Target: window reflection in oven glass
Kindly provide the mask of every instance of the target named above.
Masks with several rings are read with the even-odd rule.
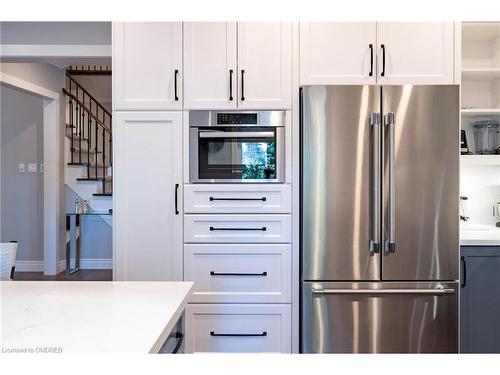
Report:
[[[252,138],[248,137],[240,138],[231,138],[207,138],[199,139],[199,178],[218,179],[264,180],[276,178],[276,150],[274,137],[264,138]]]

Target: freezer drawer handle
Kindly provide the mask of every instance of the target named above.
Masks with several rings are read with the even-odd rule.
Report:
[[[258,198],[219,198],[209,197],[209,201],[263,201],[265,202],[267,200],[266,197]]]
[[[217,228],[210,226],[209,230],[212,231],[266,231],[267,229],[266,227],[256,228]]]
[[[261,333],[257,333],[241,334],[233,333],[235,334],[219,334],[212,331],[210,332],[210,336],[215,337],[262,337],[267,336],[267,332],[265,331]]]
[[[315,295],[353,294],[374,295],[388,295],[407,294],[430,295],[443,295],[454,294],[455,290],[451,288],[441,288],[439,289],[312,289],[312,294]]]
[[[210,274],[212,276],[267,276],[267,272],[265,271],[261,273],[222,273],[211,271]]]

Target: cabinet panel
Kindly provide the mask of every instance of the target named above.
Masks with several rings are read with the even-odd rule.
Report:
[[[311,22],[309,23],[300,23],[300,85],[355,84],[376,84],[376,22],[335,22],[321,23]]]
[[[114,171],[113,208],[114,276],[114,280],[182,280],[182,112],[118,112],[114,111],[114,142],[113,165]],[[176,213],[176,194],[178,204]]]
[[[477,255],[474,247],[468,247],[465,251],[462,247],[462,260],[463,264],[461,296],[461,324],[462,346],[461,351],[467,353],[500,353],[500,268],[500,247],[476,247]]]
[[[189,304],[186,309],[186,353],[205,352],[272,352],[291,353],[291,310],[289,305],[203,305]]]
[[[238,107],[248,109],[291,109],[291,76],[292,58],[291,54],[292,42],[291,23],[250,23],[238,23],[238,80],[239,84]]]
[[[118,110],[161,110],[182,109],[182,22],[119,22],[113,24],[113,109]]]
[[[291,275],[290,244],[185,244],[184,249],[184,280],[194,281],[193,293],[190,302],[256,303],[290,303]]]
[[[382,22],[377,24],[377,34],[378,46],[377,50],[378,64],[378,74],[377,79],[379,84],[454,84],[454,26],[452,22],[441,23]],[[385,50],[385,71],[384,66],[384,48]]]
[[[236,108],[238,90],[237,86],[236,45],[236,22],[186,22],[184,26],[184,99],[185,109],[227,109]]]

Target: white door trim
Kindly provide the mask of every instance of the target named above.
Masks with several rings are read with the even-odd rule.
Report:
[[[61,181],[60,170],[60,145],[59,132],[60,97],[59,93],[18,78],[9,74],[0,72],[0,84],[16,88],[42,97],[44,109],[43,112],[43,124],[44,128],[43,137],[43,156],[44,172],[43,177],[44,199],[43,209],[44,211],[43,227],[44,241],[43,247],[44,261],[43,270],[45,275],[53,275],[57,274],[57,254],[60,247],[60,241],[59,230],[61,226],[60,197],[60,185]]]

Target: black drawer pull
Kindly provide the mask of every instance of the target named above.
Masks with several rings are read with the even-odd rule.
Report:
[[[237,333],[231,334],[219,334],[212,331],[210,332],[210,336],[215,337],[262,337],[267,336],[267,332],[265,331],[261,333],[239,334],[235,334]]]
[[[209,231],[266,231],[267,229],[266,227],[256,228],[215,228],[211,226],[209,229],[211,230]]]
[[[232,83],[233,71],[231,68],[229,71],[229,100],[232,101],[233,101],[233,90]]]
[[[265,202],[267,200],[266,197],[258,198],[219,198],[209,197],[209,200],[212,201],[263,201]]]
[[[465,257],[461,257],[461,262],[463,265],[463,270],[461,286],[462,288],[466,287],[466,273],[467,269],[466,264]]]
[[[222,273],[211,271],[210,274],[212,276],[267,276],[267,272],[266,271],[261,273]]]

